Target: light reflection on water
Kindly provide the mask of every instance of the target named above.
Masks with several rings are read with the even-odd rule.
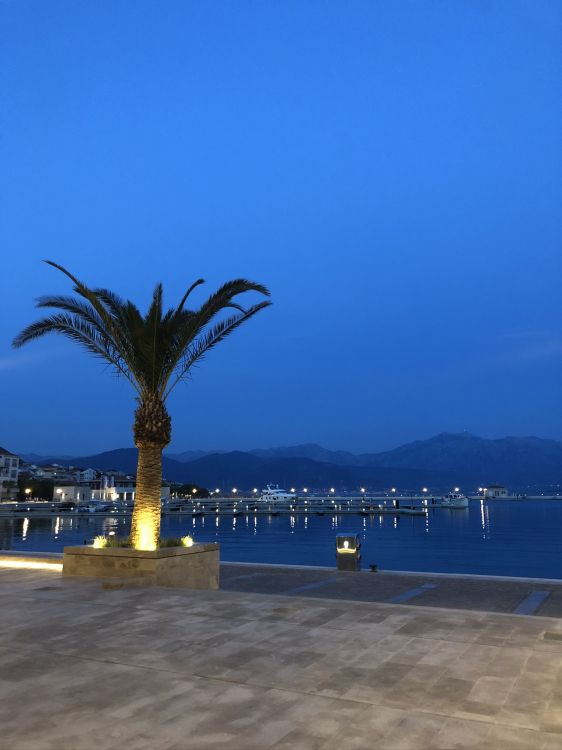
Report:
[[[273,516],[263,515],[190,517],[164,516],[162,524],[162,536],[181,536],[190,532],[197,541],[220,541],[221,555],[223,560],[333,566],[336,533],[359,533],[362,543],[363,568],[374,562],[381,569],[392,569],[510,575],[562,578],[562,501],[550,500],[524,501],[472,501],[466,510],[431,509],[426,516],[359,515],[299,514]],[[69,514],[50,518],[35,518],[30,514],[26,517],[0,518],[0,549],[61,550],[65,545],[82,544],[98,534],[125,536],[129,528],[129,519],[104,516],[73,517]]]

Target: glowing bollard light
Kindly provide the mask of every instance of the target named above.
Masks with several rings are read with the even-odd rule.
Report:
[[[360,564],[361,556],[359,551],[361,546],[358,535],[346,535],[336,535],[336,551],[337,569],[340,571],[356,571],[360,570]]]

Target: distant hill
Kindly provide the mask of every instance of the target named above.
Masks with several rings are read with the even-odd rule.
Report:
[[[301,488],[305,486],[315,487],[358,488],[363,485],[382,489],[394,485],[414,488],[426,484],[436,484],[446,488],[459,481],[459,476],[446,473],[404,469],[398,471],[384,467],[367,467],[341,466],[331,463],[320,462],[305,458],[284,458],[264,459],[250,453],[234,451],[207,455],[190,462],[180,462],[163,456],[163,474],[168,481],[191,482],[210,487],[216,486],[222,489],[263,487],[270,482]],[[70,464],[102,470],[117,470],[130,474],[136,473],[137,449],[117,449],[90,456],[76,457],[69,461],[54,457],[51,461],[66,466]]]
[[[461,471],[476,477],[481,481],[488,482],[496,480],[501,482],[518,481],[525,478],[532,479],[541,477],[549,481],[562,481],[562,442],[532,437],[517,438],[511,437],[491,440],[482,438],[466,433],[453,434],[443,433],[429,439],[412,442],[390,451],[372,455],[370,465],[385,467],[406,468],[421,468],[438,471]]]
[[[216,452],[218,453],[223,451],[213,451],[193,450],[189,450],[176,454],[164,453],[166,457],[179,462],[185,462],[192,461],[210,454]]]
[[[530,485],[546,488],[554,484],[562,484],[562,443],[533,437],[523,438],[508,437],[494,440],[484,439],[465,433],[455,434],[444,433],[428,439],[416,441],[386,452],[358,455],[343,451],[331,451],[314,444],[308,444],[242,452],[238,451],[223,452],[187,451],[173,457],[165,454],[163,460],[164,475],[170,481],[199,483],[206,486],[250,488],[254,486],[262,487],[269,482],[278,483],[287,487],[296,486],[355,488],[365,484],[373,489],[383,489],[393,485],[414,490],[426,485],[436,491],[444,490],[456,484],[471,487],[497,482],[516,490],[524,490]],[[137,449],[119,449],[95,455],[70,459],[51,457],[34,463],[56,462],[65,465],[72,464],[104,470],[115,469],[130,473],[136,472]]]
[[[339,465],[358,465],[358,456],[352,453],[345,451],[332,451],[324,448],[317,444],[311,443],[293,446],[264,449],[253,449],[249,451],[251,453],[262,458],[270,459],[285,458],[307,458],[316,461],[332,463]]]
[[[51,457],[34,462],[39,465],[49,463],[57,463],[66,467],[70,465],[86,468],[92,468],[102,471],[116,470],[128,474],[136,474],[138,452],[136,448],[122,448],[87,456],[83,456],[70,458],[66,457]],[[185,464],[163,456],[163,473],[171,481],[193,481],[186,474]]]

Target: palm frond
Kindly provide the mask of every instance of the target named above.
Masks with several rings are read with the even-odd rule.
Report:
[[[40,338],[49,333],[58,333],[75,342],[90,353],[112,364],[118,372],[127,378],[138,391],[137,386],[126,364],[110,338],[106,336],[95,326],[88,323],[78,316],[65,313],[58,313],[33,323],[28,326],[15,337],[12,343],[14,348],[18,348],[31,341]]]
[[[242,313],[225,319],[216,324],[197,339],[186,349],[181,362],[175,373],[175,379],[164,395],[165,401],[173,389],[185,376],[194,364],[201,360],[213,348],[244,323],[260,311],[268,307],[272,304],[268,299],[252,306]]]
[[[187,300],[190,295],[194,290],[196,288],[204,283],[204,279],[200,278],[195,281],[188,289],[182,298],[176,309],[176,312],[179,313],[182,311]]]
[[[185,305],[190,295],[204,281],[200,278],[190,286],[175,309],[163,310],[163,291],[161,283],[156,286],[148,309],[144,317],[133,302],[125,300],[107,288],[89,288],[63,266],[52,261],[45,262],[62,272],[72,283],[77,296],[51,295],[40,297],[37,303],[38,308],[54,308],[60,312],[29,325],[12,342],[16,348],[50,333],[58,333],[72,340],[90,353],[107,361],[131,382],[141,397],[167,398],[172,389],[186,376],[190,368],[204,357],[206,353],[247,320],[271,303],[267,300],[246,308],[235,298],[248,292],[255,292],[269,297],[269,290],[261,284],[242,278],[229,281],[218,289],[196,310],[187,310]],[[220,320],[219,316],[229,310],[236,310],[235,314]]]

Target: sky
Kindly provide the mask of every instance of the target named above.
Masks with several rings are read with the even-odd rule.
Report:
[[[0,0],[0,444],[14,452],[81,455],[132,445],[133,391],[74,345],[54,336],[13,352],[12,336],[38,316],[33,299],[42,294],[71,292],[63,276],[40,261],[46,258],[62,263],[90,285],[109,287],[145,307],[158,280],[171,306],[196,277],[206,278],[197,301],[228,279],[244,276],[269,285],[274,304],[218,347],[169,400],[174,432],[170,450],[246,449],[310,442],[353,451],[378,451],[443,431],[468,431],[485,437],[532,434],[562,440],[562,138],[562,4],[557,0],[402,0],[283,0],[192,2],[183,0]]]

